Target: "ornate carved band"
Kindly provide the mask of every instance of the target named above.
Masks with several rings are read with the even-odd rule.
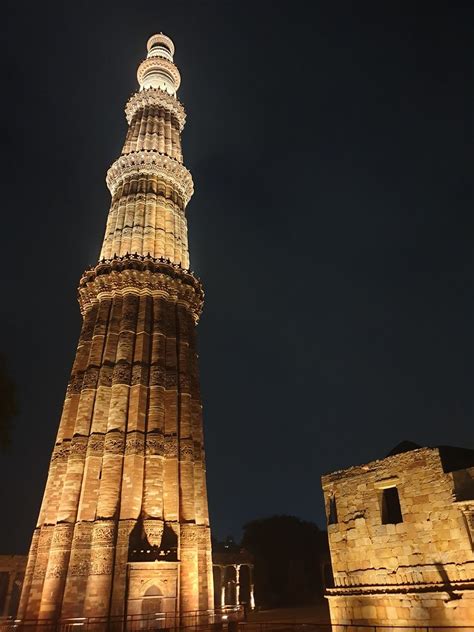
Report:
[[[164,522],[160,519],[144,519],[143,524],[144,530],[149,543],[152,546],[160,546],[164,529]]]
[[[181,77],[178,69],[174,63],[162,57],[150,57],[141,62],[137,70],[137,81],[141,84],[146,74],[151,70],[162,70],[171,77],[175,85],[175,91],[177,91],[181,82]]]
[[[176,435],[166,435],[164,439],[164,456],[168,458],[177,458],[178,454],[178,440]]]
[[[186,548],[193,548],[199,544],[207,541],[207,532],[209,531],[206,525],[187,524],[185,523],[180,525],[180,543],[181,547]]]
[[[154,88],[148,88],[135,93],[129,100],[126,105],[125,110],[126,118],[129,125],[137,111],[149,105],[158,106],[170,112],[178,120],[180,131],[184,128],[186,117],[185,111],[183,105],[175,98],[162,90]]]
[[[179,446],[179,455],[181,461],[193,461],[194,457],[194,444],[192,438],[181,438]]]
[[[146,438],[146,445],[145,443],[146,454],[152,456],[164,456],[164,446],[165,440],[163,434],[159,431],[155,432],[147,433]]]
[[[92,535],[92,544],[94,547],[105,546],[112,546],[114,538],[115,530],[115,523],[111,521],[96,521],[93,526]]]
[[[86,454],[88,442],[88,437],[84,436],[74,436],[71,441],[70,448],[70,456],[71,460],[83,460]]]
[[[144,434],[138,431],[134,431],[127,434],[126,438],[125,453],[127,455],[144,455],[145,443]]]
[[[70,547],[71,542],[74,529],[74,524],[67,523],[56,524],[52,538],[51,546],[51,550],[61,550]]]
[[[119,455],[123,454],[124,450],[125,437],[123,431],[111,430],[105,436],[104,449],[104,453],[111,454]]]
[[[132,152],[117,159],[110,168],[107,173],[106,180],[107,186],[113,196],[118,187],[129,174],[145,174],[157,175],[165,181],[171,184],[182,197],[186,206],[194,192],[194,187],[192,177],[189,171],[184,166],[174,159],[168,156],[152,150],[144,150],[136,152]]]
[[[150,256],[128,255],[108,260],[103,260],[94,267],[85,272],[80,281],[77,293],[82,315],[101,298],[112,297],[126,293],[147,294],[161,296],[168,300],[183,304],[192,312],[195,322],[197,322],[201,313],[204,299],[204,292],[200,281],[189,271],[182,268],[177,264],[173,264],[168,260],[154,258]]]
[[[55,445],[53,451],[51,461],[52,463],[57,462],[67,462],[70,450],[70,440],[65,440]]]

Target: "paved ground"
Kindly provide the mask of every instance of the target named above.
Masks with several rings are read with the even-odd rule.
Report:
[[[269,621],[276,622],[320,623],[330,623],[329,610],[327,602],[328,601],[324,600],[316,605],[294,608],[288,608],[265,610],[256,611],[249,613],[248,622],[265,622]]]

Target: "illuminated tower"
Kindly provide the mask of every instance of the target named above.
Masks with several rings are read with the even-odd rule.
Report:
[[[49,619],[86,616],[105,617],[161,611],[180,612],[213,608],[212,566],[195,330],[204,301],[200,281],[190,272],[185,209],[194,189],[191,175],[183,165],[180,137],[185,121],[185,111],[176,97],[181,75],[173,62],[174,46],[169,38],[159,33],[148,40],[148,54],[136,72],[140,88],[125,105],[129,127],[121,155],[107,172],[107,184],[112,197],[99,263],[84,273],[79,286],[79,300],[83,322],[37,525],[33,535],[19,611],[19,619]]]

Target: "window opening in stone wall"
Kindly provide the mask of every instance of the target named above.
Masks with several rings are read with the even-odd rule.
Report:
[[[403,520],[399,498],[398,489],[395,487],[390,487],[382,490],[382,500],[381,504],[382,514],[382,524],[395,524],[403,522]]]
[[[337,510],[336,499],[335,495],[332,495],[329,497],[328,524],[337,524],[338,522]]]

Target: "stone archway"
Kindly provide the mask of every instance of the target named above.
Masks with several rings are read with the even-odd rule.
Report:
[[[163,594],[159,588],[154,584],[148,588],[143,596],[141,606],[141,615],[148,615],[160,613],[163,611]]]

